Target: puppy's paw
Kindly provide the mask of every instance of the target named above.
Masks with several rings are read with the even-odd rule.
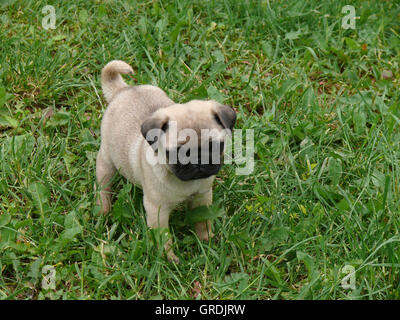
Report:
[[[100,193],[101,194],[97,197],[96,204],[96,205],[100,207],[100,212],[105,215],[106,214],[111,211],[111,202],[109,198],[110,197],[104,196],[104,195]]]
[[[206,242],[210,240],[209,239],[213,238],[214,234],[211,232],[204,232],[204,231],[200,233],[197,233],[198,238],[201,240]]]
[[[211,223],[208,221],[204,222],[200,222],[195,225],[195,230],[197,235],[199,239],[203,241],[207,241],[210,239],[214,236],[213,232],[211,230]]]
[[[174,253],[172,250],[169,250],[167,253],[167,257],[168,261],[172,263],[179,264],[179,259]]]

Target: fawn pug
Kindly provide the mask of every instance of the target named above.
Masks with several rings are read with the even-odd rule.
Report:
[[[101,75],[102,89],[108,105],[101,122],[101,144],[96,163],[96,174],[99,190],[98,203],[105,214],[111,210],[111,189],[110,182],[117,170],[132,183],[140,185],[143,190],[143,201],[146,214],[147,225],[151,228],[168,228],[169,213],[180,203],[187,201],[190,208],[210,205],[212,201],[212,185],[216,175],[221,167],[221,158],[227,131],[232,131],[236,118],[236,112],[230,107],[211,100],[207,101],[195,100],[182,104],[178,104],[171,100],[162,89],[151,85],[128,86],[120,74],[132,74],[133,70],[126,62],[116,60],[108,63],[103,69]],[[212,234],[210,221],[195,223],[195,232],[201,240],[208,240]],[[170,237],[164,246],[169,260],[179,262],[172,249],[172,241]],[[212,133],[207,135],[202,135],[204,130]]]

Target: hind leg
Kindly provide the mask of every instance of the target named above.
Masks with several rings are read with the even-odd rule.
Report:
[[[111,181],[116,171],[115,167],[112,163],[108,158],[104,156],[104,152],[101,147],[97,157],[96,166],[96,176],[100,195],[97,199],[97,205],[100,205],[102,209],[102,213],[105,214],[109,212],[111,208]],[[95,187],[96,190],[96,184]]]

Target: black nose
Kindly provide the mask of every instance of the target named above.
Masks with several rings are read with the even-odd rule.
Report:
[[[195,153],[190,153],[194,150],[187,149],[185,152],[186,157],[190,158],[191,154],[195,159],[190,159],[189,163],[181,163],[178,158],[177,164],[171,166],[173,173],[180,179],[184,181],[207,178],[217,174],[221,168],[222,164],[221,163],[222,154],[224,150],[224,141],[209,141],[201,146],[196,150],[197,158]]]
[[[217,174],[221,168],[221,164],[204,164],[206,165],[198,164],[188,164],[184,165],[178,164],[171,167],[174,174],[180,179],[184,181],[192,180],[201,179],[207,178]]]
[[[224,152],[224,141],[215,140],[211,140],[196,148],[187,146],[186,145],[180,146],[171,150],[166,149],[166,157],[169,164],[179,164],[183,165],[190,164],[195,166],[210,165],[220,165],[223,152]]]

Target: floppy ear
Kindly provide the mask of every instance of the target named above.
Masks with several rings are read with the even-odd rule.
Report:
[[[169,119],[167,117],[153,116],[143,122],[141,126],[141,132],[143,136],[152,148],[156,151],[158,150],[159,141],[162,134],[163,132],[164,134],[168,127],[168,121]]]
[[[232,107],[225,105],[220,105],[216,108],[215,119],[216,121],[226,129],[232,130],[236,120],[236,113]]]

